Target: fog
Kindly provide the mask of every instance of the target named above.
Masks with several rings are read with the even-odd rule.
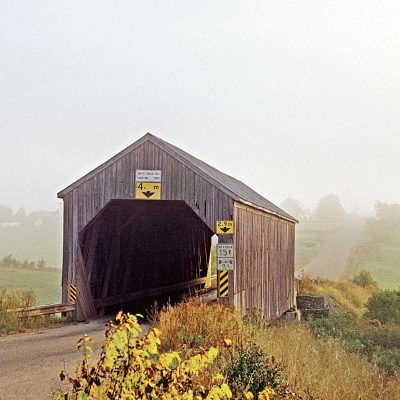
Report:
[[[398,202],[400,197],[399,173],[400,169],[400,3],[396,1],[187,1],[34,1],[0,0],[0,203],[28,209],[56,209],[59,203],[56,193],[149,131],[244,182],[276,204],[290,196],[313,208],[322,195],[335,192],[346,209],[370,210],[376,201]]]

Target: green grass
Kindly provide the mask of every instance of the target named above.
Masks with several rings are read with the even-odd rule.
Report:
[[[371,228],[367,225],[359,237],[348,263],[346,271],[346,277],[350,278],[359,272],[364,269],[368,271],[372,274],[374,280],[376,280],[380,288],[385,289],[400,289],[400,233],[397,233],[396,236],[389,241],[374,240],[371,236]]]
[[[38,271],[6,268],[0,268],[0,288],[17,288],[34,290],[37,300],[37,305],[41,305],[61,302],[61,270],[57,272]]]
[[[324,243],[330,238],[340,225],[339,223],[326,223],[305,221],[301,221],[296,228],[296,238],[295,261],[296,269],[300,269],[311,260],[318,252]]]

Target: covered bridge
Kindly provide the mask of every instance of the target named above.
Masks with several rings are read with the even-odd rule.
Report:
[[[226,300],[240,310],[261,309],[266,316],[280,315],[294,304],[294,253],[295,219],[241,182],[219,171],[180,149],[149,133],[57,194],[64,202],[62,295],[64,302],[68,300],[71,284],[77,287],[77,318],[85,318],[101,314],[107,306],[120,306],[147,294],[151,295],[198,284],[203,281],[207,273],[212,236],[218,232],[218,243],[233,244],[235,267],[228,272],[229,284]],[[233,220],[232,226],[216,228],[217,222],[230,224]]]

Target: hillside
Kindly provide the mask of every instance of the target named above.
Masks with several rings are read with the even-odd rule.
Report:
[[[376,206],[376,217],[368,220],[358,238],[354,246],[345,271],[345,278],[351,277],[364,269],[370,271],[381,288],[386,289],[396,289],[400,288],[400,205],[396,204],[382,204],[378,203]]]

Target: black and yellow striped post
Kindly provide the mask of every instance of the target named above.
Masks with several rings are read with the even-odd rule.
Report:
[[[71,302],[76,303],[77,301],[77,285],[75,284],[69,284],[68,289],[68,301]],[[72,317],[72,321],[76,321],[76,310],[71,313],[65,314],[68,316]]]
[[[229,293],[229,271],[227,270],[222,270],[224,271],[219,271],[219,287],[218,294],[220,298],[228,297]]]
[[[77,297],[77,285],[75,284],[70,284],[69,287],[69,301],[72,302],[76,303]]]

